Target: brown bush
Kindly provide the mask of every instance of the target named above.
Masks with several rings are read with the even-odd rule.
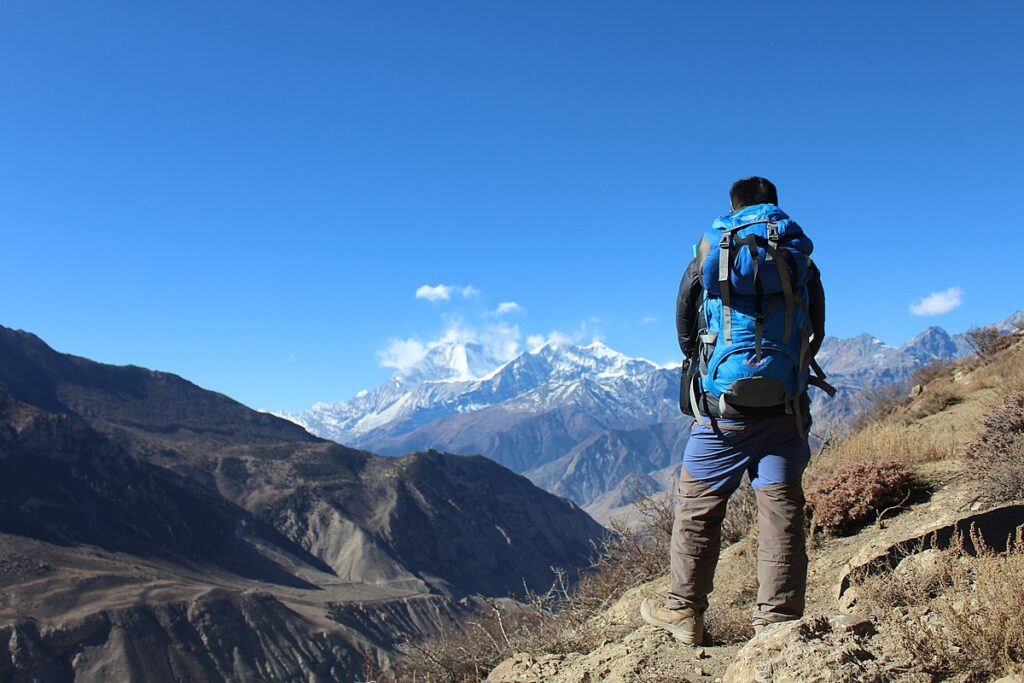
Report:
[[[919,385],[923,386],[941,377],[950,377],[957,363],[954,361],[935,359],[925,365],[915,370],[912,374],[910,381],[911,387]]]
[[[966,446],[963,455],[968,474],[978,483],[983,498],[996,501],[1012,500],[1024,497],[1024,391],[1008,395],[1001,405],[991,411],[983,418],[981,428],[976,438]]]
[[[910,419],[918,419],[941,412],[951,406],[962,402],[964,397],[959,386],[954,383],[952,379],[944,378],[926,385],[914,403],[909,415]]]
[[[883,517],[897,511],[925,489],[905,466],[892,461],[854,463],[843,467],[830,476],[824,476],[813,482],[806,492],[807,511],[811,518],[812,535],[818,529],[831,534],[845,533],[868,521],[881,522]]]
[[[986,360],[990,358],[999,350],[1005,347],[1005,342],[1001,340],[1004,336],[997,326],[974,327],[965,332],[965,339],[967,343],[975,352],[979,358]]]
[[[1024,594],[1024,540],[1019,529],[1016,539],[1002,554],[987,548],[983,540],[974,533],[969,547],[975,548],[976,558],[967,554],[962,537],[956,538],[950,549],[934,552],[936,562],[926,571],[901,572],[899,580],[885,574],[859,577],[857,609],[880,618],[882,628],[895,636],[901,648],[921,670],[941,680],[956,676],[956,680],[976,681],[990,680],[1009,673],[1024,674],[1024,612],[1020,605],[1020,596]]]

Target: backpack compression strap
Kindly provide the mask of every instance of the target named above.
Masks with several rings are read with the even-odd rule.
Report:
[[[732,316],[730,302],[730,277],[732,266],[732,242],[734,234],[745,228],[762,223],[771,223],[765,219],[748,223],[725,230],[719,244],[720,251],[719,260],[719,286],[723,309],[722,318],[722,329],[724,342],[729,345],[732,341]],[[756,236],[750,235],[741,239],[737,239],[738,246],[747,245],[751,251],[753,267],[753,275],[755,282],[757,281],[759,261]],[[760,339],[760,328],[757,332],[758,342]]]
[[[778,250],[779,236],[777,224],[769,222],[767,227],[768,243],[766,250],[766,261],[774,261],[777,268],[786,304],[785,315],[785,325],[782,343],[788,343],[791,335],[793,324],[793,311],[795,298],[789,271],[783,256]]]
[[[788,343],[791,335],[793,320],[794,295],[789,271],[778,249],[780,237],[776,223],[768,220],[761,220],[748,223],[726,230],[720,240],[719,275],[719,286],[723,309],[722,329],[724,342],[729,345],[732,340],[732,316],[730,302],[730,277],[732,266],[732,243],[734,234],[745,228],[767,222],[766,262],[775,261],[778,270],[786,304],[783,342]],[[749,235],[736,240],[740,248],[744,245],[748,246],[751,252],[754,283],[758,285],[759,266],[758,239],[757,235]],[[756,319],[755,336],[756,357],[760,362],[763,331],[763,314],[759,311]],[[760,308],[760,295],[758,295],[758,305]]]
[[[722,303],[722,328],[724,343],[731,344],[731,318],[730,295],[731,248],[732,232],[726,230],[720,241],[719,270],[719,286]]]

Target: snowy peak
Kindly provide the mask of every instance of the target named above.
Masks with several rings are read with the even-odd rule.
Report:
[[[431,348],[422,359],[412,366],[396,373],[395,378],[400,384],[412,386],[431,381],[471,381],[484,376],[500,365],[501,361],[490,355],[483,345],[473,342],[453,342],[445,341]]]
[[[999,323],[997,325],[1001,332],[1006,333],[1014,332],[1021,329],[1024,329],[1024,309],[1015,312]]]
[[[551,379],[558,381],[577,380],[587,377],[614,377],[649,372],[656,369],[656,365],[643,359],[629,357],[612,349],[599,340],[585,346],[549,343],[520,357],[532,356],[542,358],[550,369]]]
[[[488,354],[485,346],[472,342],[444,342],[433,347],[414,365],[397,373],[383,385],[346,401],[334,404],[319,403],[299,415],[283,415],[319,435],[346,443],[361,444],[371,433],[386,427],[388,432],[412,429],[443,416],[473,412],[499,404],[512,405],[513,401],[524,410],[546,410],[565,400],[586,400],[577,389],[586,384],[589,391],[596,391],[593,385],[599,385],[602,396],[615,396],[612,402],[618,404],[635,402],[645,386],[650,387],[662,369],[651,361],[628,357],[599,341],[583,346],[563,343],[550,343],[523,353],[504,363]]]

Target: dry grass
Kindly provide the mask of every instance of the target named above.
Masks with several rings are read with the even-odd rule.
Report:
[[[427,642],[409,642],[402,648],[407,657],[398,671],[398,680],[415,680],[424,683],[467,683],[481,680],[501,661],[517,653],[550,654],[591,651],[610,635],[602,615],[620,598],[629,591],[664,575],[668,571],[670,542],[676,502],[672,497],[650,496],[636,503],[642,522],[631,527],[614,521],[612,532],[595,551],[590,565],[572,585],[566,573],[559,572],[553,586],[544,594],[529,593],[514,601],[486,601],[488,609],[463,623],[460,630],[448,632]],[[742,590],[743,606],[715,602],[707,615],[709,635],[717,643],[741,642],[751,636],[748,594],[756,588],[755,554],[748,550],[750,568]],[[723,528],[723,545],[729,545],[747,537],[756,522],[756,499],[750,485],[743,486],[731,498]],[[378,674],[374,680],[384,683],[389,677]]]
[[[728,563],[728,572],[716,572],[715,589],[710,598],[710,604],[705,616],[706,635],[711,643],[718,645],[740,643],[747,641],[754,635],[751,623],[751,610],[756,600],[757,588],[757,534],[753,533],[740,541],[730,549]]]
[[[961,403],[965,397],[965,392],[963,387],[955,382],[951,376],[940,376],[925,386],[918,397],[909,408],[907,415],[908,420],[916,420],[939,413],[954,405]]]
[[[594,648],[604,636],[599,617],[626,592],[663,575],[667,571],[674,510],[674,499],[651,496],[637,502],[642,521],[633,527],[614,522],[612,532],[595,551],[590,566],[581,572],[574,585],[566,573],[559,571],[551,588],[543,594],[529,593],[517,601],[487,602],[490,609],[462,623],[462,628],[423,643],[408,642],[403,649],[408,657],[399,670],[399,680],[416,680],[425,683],[465,683],[482,680],[493,667],[506,658],[520,652],[551,653],[585,652]]]
[[[973,391],[984,389],[993,389],[1002,395],[1024,391],[1024,339],[1019,335],[1007,336],[1003,338],[1014,342],[1006,348],[1000,351],[987,363],[976,362],[967,364],[970,369],[970,375],[967,379],[967,388]]]
[[[1024,612],[1021,608],[1021,597],[1024,593],[1024,539],[1019,529],[1016,540],[1003,554],[987,549],[979,536],[972,534],[972,547],[979,549],[973,558],[966,552],[962,536],[946,551],[932,551],[934,562],[914,570],[901,572],[898,578],[886,575],[860,577],[858,608],[880,619],[882,628],[892,633],[921,670],[938,678],[957,676],[959,680],[976,681],[987,680],[1010,673],[1024,674]]]
[[[830,474],[845,463],[869,461],[896,461],[910,466],[958,457],[964,443],[976,438],[985,416],[1006,396],[1016,392],[1024,392],[1024,336],[1018,334],[1002,335],[985,359],[975,358],[929,366],[919,371],[914,380],[916,395],[898,392],[891,388],[875,391],[871,409],[858,418],[847,433],[825,437],[826,445],[812,462],[808,474],[808,481]]]
[[[867,424],[849,435],[828,441],[820,453],[814,458],[808,471],[807,480],[812,482],[823,476],[827,476],[846,463],[892,461],[908,464],[924,463],[954,457],[956,450],[956,433],[947,429],[938,429],[919,424],[907,425],[900,420],[890,419]]]

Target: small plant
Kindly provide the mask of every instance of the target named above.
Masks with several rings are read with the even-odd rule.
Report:
[[[1012,500],[1024,497],[1024,392],[1017,392],[1008,396],[1001,405],[991,411],[983,418],[981,428],[976,438],[966,446],[963,455],[968,473],[979,485],[983,498],[998,501]]]
[[[1007,674],[1024,675],[1024,615],[1019,598],[1024,592],[1024,538],[1020,529],[1005,552],[997,552],[987,547],[973,528],[970,543],[965,545],[963,535],[956,536],[947,550],[935,551],[935,560],[924,570],[902,572],[898,580],[887,574],[860,576],[858,583],[858,609],[880,616],[881,627],[895,635],[901,650],[909,655],[916,667],[939,680],[952,679],[968,681],[991,680]],[[966,548],[974,548],[973,558]]]
[[[885,517],[900,510],[925,488],[904,465],[892,461],[854,463],[841,468],[832,475],[819,478],[806,491],[807,511],[811,518],[811,536],[818,530],[831,534],[839,534],[849,532],[858,526],[871,521],[881,525]]]

